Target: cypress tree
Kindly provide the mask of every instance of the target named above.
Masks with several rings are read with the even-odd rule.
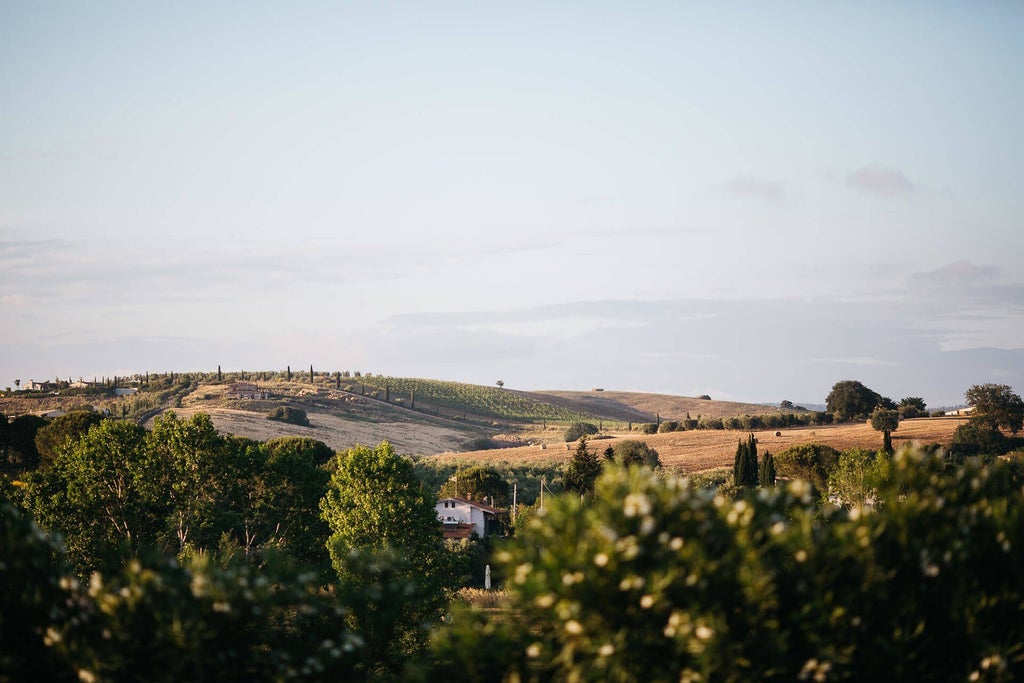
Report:
[[[310,380],[311,384],[314,384],[314,371],[312,363],[310,366]]]
[[[737,451],[734,461],[734,481],[737,486],[756,486],[758,482],[758,465],[756,447],[756,440],[751,432],[747,441],[738,441]]]
[[[286,373],[287,381],[291,381],[291,374],[290,365],[286,367]]]
[[[761,461],[758,474],[759,485],[762,487],[774,486],[776,481],[776,471],[774,463],[774,459],[770,452],[766,451]]]

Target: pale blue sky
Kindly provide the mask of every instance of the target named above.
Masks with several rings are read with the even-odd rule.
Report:
[[[998,380],[1024,391],[1024,225],[1024,50],[1024,5],[1016,2],[682,3],[223,3],[30,3],[0,2],[0,388],[15,380],[175,369],[317,367],[437,377],[527,389],[604,387],[763,401],[822,401],[834,381],[853,377],[890,396],[921,395],[932,405],[957,403],[970,383]]]

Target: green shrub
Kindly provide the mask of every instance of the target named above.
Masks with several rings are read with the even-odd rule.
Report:
[[[957,427],[953,434],[951,450],[954,455],[961,457],[977,455],[1000,455],[1006,452],[1009,447],[1008,441],[998,428],[987,423],[971,421]]]
[[[637,431],[643,434],[657,434],[659,426],[655,423],[641,423],[636,426]]]
[[[612,457],[615,462],[623,466],[634,465],[640,465],[655,468],[659,468],[661,464],[658,452],[644,442],[636,440],[624,440],[615,445],[612,449]]]
[[[818,492],[826,492],[829,473],[839,459],[839,452],[830,446],[819,444],[804,444],[791,447],[780,452],[774,457],[777,470],[779,476],[802,479],[812,484]]]
[[[681,429],[679,422],[674,420],[664,420],[658,427],[658,433],[665,433],[677,431]]]
[[[575,442],[582,436],[595,434],[599,431],[597,426],[591,423],[583,422],[573,422],[568,428],[564,434],[564,441],[569,442]]]
[[[302,409],[285,406],[280,406],[271,410],[267,415],[267,419],[284,422],[300,426],[310,427],[311,425],[306,412]]]
[[[698,429],[710,429],[719,430],[724,429],[724,426],[722,418],[712,417],[700,417],[698,424]]]

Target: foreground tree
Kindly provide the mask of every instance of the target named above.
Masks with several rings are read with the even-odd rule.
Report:
[[[159,460],[166,473],[163,485],[171,510],[166,524],[179,553],[189,549],[214,548],[222,533],[230,529],[236,521],[230,501],[238,499],[238,489],[244,486],[251,475],[244,450],[253,442],[234,440],[219,433],[206,413],[196,413],[186,420],[179,419],[174,412],[169,412],[158,418],[147,439],[146,452]]]
[[[1024,425],[1024,402],[1019,394],[1013,392],[1010,386],[1003,384],[983,384],[970,387],[965,393],[966,404],[975,407],[970,419],[975,422],[1008,429],[1012,434],[1016,434]]]
[[[840,422],[858,419],[866,419],[882,399],[881,395],[865,386],[860,382],[853,380],[845,380],[836,383],[826,398],[826,411],[834,416],[835,421]]]
[[[872,428],[883,433],[883,451],[890,455],[893,451],[891,433],[898,428],[900,416],[899,411],[879,407],[874,410],[870,417],[870,423]]]
[[[26,502],[36,519],[46,528],[64,534],[68,558],[83,573],[99,568],[111,554],[132,554],[144,546],[157,546],[167,508],[164,486],[168,473],[164,464],[145,449],[146,433],[142,428],[127,422],[105,420],[90,429],[86,435],[63,450],[49,469],[36,472],[27,479]]]
[[[411,461],[396,454],[387,441],[374,448],[359,446],[338,455],[327,493],[320,504],[321,513],[332,533],[326,545],[340,580],[339,592],[351,596],[364,595],[371,599],[350,615],[350,625],[359,632],[370,634],[367,648],[369,669],[396,674],[406,657],[423,645],[427,634],[426,625],[439,620],[457,578],[448,571],[440,524],[435,506],[436,498],[427,492],[415,475]]]

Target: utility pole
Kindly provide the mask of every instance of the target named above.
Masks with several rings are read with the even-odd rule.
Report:
[[[511,515],[513,524],[515,523],[516,513],[517,488],[517,483],[514,481],[513,488],[513,494],[512,513]]]

